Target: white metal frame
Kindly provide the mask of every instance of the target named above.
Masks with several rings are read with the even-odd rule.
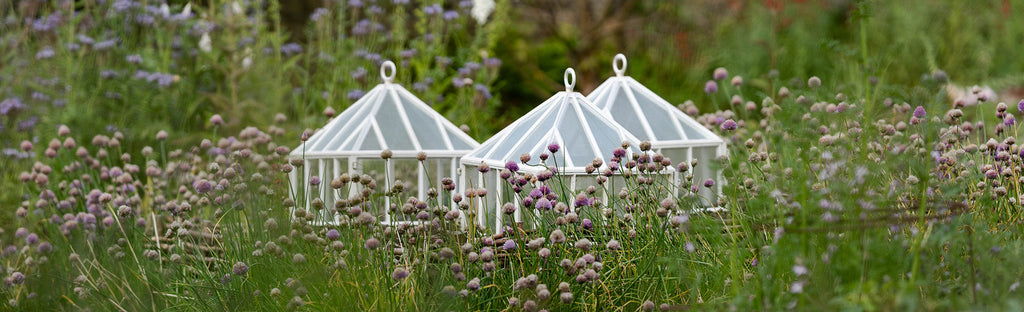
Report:
[[[305,158],[308,163],[301,169],[303,176],[299,177],[300,169],[294,170],[289,174],[293,191],[297,192],[301,183],[308,183],[310,166],[317,166],[322,176],[328,160],[335,160],[333,168],[334,177],[340,176],[339,159],[346,159],[348,173],[362,173],[362,161],[380,159],[380,153],[387,148],[392,150],[392,160],[415,159],[420,152],[426,153],[430,160],[448,159],[451,179],[457,178],[458,158],[480,146],[479,143],[402,86],[393,82],[396,70],[395,63],[386,60],[382,65],[380,72],[383,83],[373,88],[290,153],[289,159]],[[392,144],[384,137],[375,117],[384,103],[394,103],[397,109],[398,116],[389,117],[400,121],[412,144],[412,149],[400,149]],[[420,140],[409,118],[410,109],[426,115],[436,127],[441,136],[442,146],[428,146]],[[428,181],[426,175],[427,169],[421,162],[417,171],[418,198],[425,200]],[[389,160],[386,167],[387,178],[383,185],[385,190],[390,189],[395,175],[393,161]],[[385,219],[381,224],[394,225],[402,222],[393,222],[389,210],[391,198],[386,198],[384,205]],[[379,149],[362,149],[363,143],[372,133]],[[333,177],[322,177],[321,190],[327,189]],[[295,203],[310,210],[310,197],[307,193],[305,203]],[[334,221],[319,225],[338,224],[340,216],[334,216]],[[456,142],[469,148],[463,149],[456,147]],[[351,188],[350,196],[358,190]],[[431,126],[418,123],[418,127]],[[326,191],[321,191],[321,196],[326,196]],[[308,191],[308,184],[302,188]],[[336,193],[335,200],[341,199]],[[430,177],[436,180],[442,177]]]
[[[635,133],[637,137],[649,139],[654,150],[660,153],[666,150],[673,150],[684,149],[687,156],[685,160],[688,164],[693,158],[693,149],[700,147],[716,147],[716,158],[727,154],[726,141],[631,77],[624,75],[627,65],[626,57],[622,54],[618,54],[613,58],[612,65],[615,76],[609,78],[586,97],[607,116],[617,121],[622,120],[622,116],[613,115],[611,111],[619,92],[626,94],[629,103],[636,117],[641,123],[644,133]],[[658,140],[653,128],[660,131],[674,130],[681,139],[675,140]],[[653,103],[659,111],[653,112],[646,112],[642,110],[636,97],[642,97]],[[672,124],[654,124],[656,121],[649,117],[648,113],[661,114],[668,114]],[[725,182],[721,170],[716,173],[717,189],[714,195],[721,194],[722,186]],[[690,139],[684,128],[700,133],[705,138],[697,139]],[[702,160],[697,166],[707,166],[711,160]],[[681,182],[682,176],[678,174],[674,178],[677,183]],[[709,205],[715,205],[716,198],[709,198]],[[696,167],[690,169],[696,172]]]
[[[611,150],[599,150],[590,126],[591,123],[613,128],[620,141],[630,142],[631,146],[627,151],[626,159],[632,159],[640,140],[603,112],[580,93],[572,92],[575,82],[575,71],[569,67],[564,76],[566,91],[559,92],[511,124],[483,143],[475,150],[461,158],[460,191],[464,192],[469,187],[480,187],[485,175],[475,170],[482,163],[499,170],[504,167],[507,160],[518,161],[520,155],[515,153],[526,147],[530,155],[535,156],[546,149],[547,145],[553,142],[565,146],[562,134],[557,126],[567,118],[577,118],[585,135],[591,148],[607,164]],[[506,201],[501,187],[496,187],[496,194],[488,194],[486,201],[476,200],[475,205],[477,224],[486,224],[484,210],[495,210],[494,226],[496,234],[500,232],[503,215],[500,210],[502,203]],[[563,149],[564,163],[557,163],[561,174],[568,175],[570,187],[574,189],[580,176],[595,176],[586,172],[586,167],[593,159],[577,159],[568,154],[569,150]],[[526,135],[516,138],[511,136],[524,127],[528,129],[525,133],[530,134],[533,129],[551,129],[540,137]],[[520,166],[520,172],[536,174],[545,169],[540,167]],[[538,125],[537,123],[552,115],[556,116],[552,125]],[[496,147],[510,145],[514,146],[503,154],[497,152]],[[518,222],[522,220],[522,209],[518,209],[513,217]],[[582,111],[591,111],[595,119],[584,118]],[[565,113],[567,107],[572,107],[577,114],[571,115]],[[503,182],[496,174],[493,183],[499,185]],[[675,174],[675,169],[666,169],[662,174]],[[510,201],[521,208],[519,198]]]

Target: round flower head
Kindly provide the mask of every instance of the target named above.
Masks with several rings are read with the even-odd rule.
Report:
[[[335,229],[330,229],[326,234],[326,238],[331,240],[335,240],[339,238],[340,236],[340,232]]]
[[[517,247],[517,245],[514,240],[508,239],[503,245],[503,250],[508,251],[515,250]]]
[[[729,131],[736,130],[737,128],[737,124],[734,120],[730,119],[728,119],[721,124],[720,127],[722,130]]]
[[[560,148],[559,144],[553,142],[547,146],[548,151],[549,151],[552,153],[556,153]]]
[[[712,94],[717,92],[718,91],[718,87],[717,83],[713,80],[708,80],[710,81],[707,81],[704,88],[704,92],[708,94]]]
[[[209,121],[213,126],[219,126],[224,124],[224,120],[223,119],[219,114],[216,114],[212,116]]]
[[[714,186],[715,185],[715,181],[714,180],[709,178],[710,179],[705,180],[703,184],[705,185],[703,186],[710,188]]]
[[[508,161],[505,166],[506,169],[513,173],[519,171],[519,167],[517,163],[513,161]]]
[[[713,80],[723,80],[727,78],[728,76],[728,70],[723,67],[719,67],[714,70],[713,75]]]
[[[247,274],[249,268],[245,263],[241,262],[236,262],[234,265],[232,270],[233,274],[241,276]]]
[[[816,88],[821,86],[821,82],[822,83],[820,78],[816,76],[814,76],[808,79],[808,86],[812,88]]]
[[[923,106],[917,106],[914,111],[913,114],[914,117],[919,118],[923,118],[926,114],[926,112]]]
[[[392,274],[393,279],[397,280],[395,281],[400,281],[404,279],[409,276],[409,271],[403,268],[399,267],[395,268]]]
[[[1017,106],[1018,111],[1023,112],[1024,112],[1024,99],[1023,99],[1021,100],[1020,100]]]

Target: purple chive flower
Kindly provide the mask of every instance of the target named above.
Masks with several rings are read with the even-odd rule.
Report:
[[[223,125],[224,123],[224,121],[222,117],[218,114],[214,114],[210,119],[209,121],[212,125],[217,126]]]
[[[591,202],[584,193],[580,193],[576,198],[574,203],[576,207],[580,207],[589,206],[591,205]]]
[[[337,240],[340,236],[340,232],[335,229],[330,229],[326,234],[326,238],[332,240]]]
[[[593,227],[593,222],[588,218],[584,218],[581,224],[581,227],[585,230],[591,230]]]
[[[553,205],[552,205],[551,201],[544,197],[540,197],[536,202],[535,206],[537,209],[548,210],[552,209]]]
[[[133,64],[140,64],[143,62],[143,58],[138,54],[131,54],[133,55],[129,55],[126,57],[126,61]]]
[[[913,117],[920,118],[924,118],[927,113],[925,111],[925,106],[923,106],[919,105],[918,108],[913,108]]]
[[[241,276],[247,274],[249,268],[245,263],[241,262],[236,262],[233,267],[232,270],[233,274]]]
[[[392,276],[394,280],[399,281],[403,280],[409,276],[409,271],[403,268],[399,267],[393,271]]]
[[[547,149],[552,153],[556,153],[560,148],[560,147],[557,143],[553,142],[547,146]]]
[[[719,67],[714,70],[713,75],[713,80],[723,80],[727,78],[728,76],[728,71],[723,67]]]
[[[718,87],[717,83],[713,80],[708,80],[710,81],[707,81],[704,88],[704,92],[708,94],[712,94],[717,92],[718,91]]]
[[[1004,125],[1009,126],[1013,126],[1015,123],[1015,117],[1012,115],[1007,115],[1007,116],[1004,120]]]
[[[715,181],[714,180],[709,178],[710,179],[705,180],[703,184],[706,187],[710,188],[714,186],[715,185]]]
[[[11,274],[10,279],[11,283],[17,285],[19,285],[23,283],[25,279],[25,275],[23,273],[19,272],[15,272]]]
[[[734,120],[730,119],[728,119],[722,123],[720,127],[722,130],[729,131],[736,130],[737,128],[737,124]]]
[[[195,189],[198,193],[203,194],[207,193],[213,189],[213,187],[212,183],[205,179],[202,179],[193,185]]]
[[[505,166],[506,169],[512,172],[516,172],[519,171],[519,167],[517,163],[514,161],[508,161]]]
[[[320,184],[321,182],[321,178],[317,176],[312,176],[309,180],[309,184],[313,186],[316,186]]]
[[[1023,99],[1021,100],[1020,100],[1017,106],[1018,111],[1023,112],[1024,112],[1024,99]]]
[[[33,233],[30,233],[25,239],[26,243],[29,245],[33,245],[39,242],[39,239],[37,234]]]
[[[354,8],[358,8],[363,6],[363,2],[360,0],[349,0],[348,3],[349,6]]]
[[[508,251],[515,250],[517,247],[517,245],[515,241],[511,239],[508,239],[503,245],[503,250]]]

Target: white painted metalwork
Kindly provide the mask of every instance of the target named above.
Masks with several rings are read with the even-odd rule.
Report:
[[[665,155],[685,156],[685,159],[671,159],[676,163],[683,161],[689,162],[694,159],[694,149],[713,149],[715,158],[726,154],[726,141],[631,77],[625,75],[627,60],[623,54],[618,54],[613,58],[612,65],[615,76],[609,78],[586,97],[607,116],[614,120],[640,139],[650,141],[654,150]],[[720,171],[708,176],[694,176],[694,183],[702,183],[703,179],[714,178],[718,183],[718,192],[713,193],[704,188],[702,195],[710,201],[706,204],[713,205],[723,182]],[[692,168],[690,173],[707,172],[712,159],[698,159],[698,168]],[[678,176],[673,179],[681,182],[683,177]],[[697,156],[707,158],[702,155]]]
[[[439,187],[439,180],[444,177],[455,178],[454,167],[460,157],[477,147],[479,143],[399,84],[395,83],[396,67],[392,61],[385,61],[380,68],[381,82],[348,108],[336,116],[290,153],[289,159],[305,159],[304,169],[296,169],[290,176],[293,180],[291,184],[297,205],[314,214],[310,206],[312,196],[333,194],[330,199],[324,198],[325,205],[331,202],[331,207],[325,207],[318,218],[326,221],[317,224],[336,224],[340,218],[331,213],[332,204],[346,195],[330,189],[330,182],[342,174],[340,160],[345,160],[347,173],[363,173],[362,162],[368,160],[380,160],[381,151],[388,149],[392,151],[392,157],[384,169],[388,181],[377,181],[386,190],[390,188],[395,178],[395,161],[414,161],[421,151],[428,156],[428,161],[440,160],[438,166],[448,163],[453,167],[449,176],[439,168],[437,176],[426,177],[429,167],[422,163],[415,170],[416,178],[410,181],[418,185],[411,190],[420,200],[426,200],[427,183]],[[320,176],[322,182],[317,193],[311,195],[308,180],[312,175]],[[390,223],[393,219],[386,209],[390,206],[390,199],[385,199],[383,209],[384,222]],[[357,195],[362,188],[353,185],[346,196]],[[326,167],[329,163],[333,164],[330,169]]]
[[[525,153],[532,157],[531,165],[537,163],[541,153],[553,154],[546,148],[554,142],[561,148],[545,162],[545,166],[555,166],[561,175],[566,177],[565,183],[573,195],[579,179],[596,177],[603,169],[599,168],[593,173],[587,174],[587,167],[596,158],[602,161],[605,169],[615,149],[621,147],[625,141],[628,145],[626,159],[631,159],[633,154],[638,152],[639,139],[598,109],[581,94],[573,91],[576,78],[574,70],[570,68],[565,71],[564,80],[566,91],[559,92],[502,130],[461,159],[462,174],[460,190],[484,188],[489,192],[483,200],[474,200],[477,225],[492,230],[496,233],[500,233],[503,216],[500,210],[502,205],[508,201],[519,207],[521,199],[517,194],[504,191],[500,184],[505,183],[496,173],[509,161],[520,162],[520,156]],[[534,174],[544,171],[547,167],[518,164],[520,172]],[[518,207],[512,218],[517,222],[522,222],[524,216]],[[488,174],[477,171],[483,164],[493,168]],[[572,198],[562,198],[562,200],[572,203]],[[672,170],[667,170],[665,174],[671,174]]]

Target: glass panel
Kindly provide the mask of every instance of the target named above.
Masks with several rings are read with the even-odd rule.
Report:
[[[413,104],[416,99],[410,99],[404,95],[403,100],[410,104],[404,106],[404,107],[409,118],[410,124],[419,141],[422,150],[449,150],[443,139],[442,134],[437,121],[429,112],[423,110],[423,108]]]
[[[708,139],[709,137],[700,131],[698,127],[704,127],[695,121],[691,122],[681,122],[684,132],[689,140]],[[690,118],[685,116],[684,116],[680,118]]]
[[[563,140],[564,153],[567,153],[571,163],[567,163],[566,166],[576,167],[584,165],[598,156],[594,154],[593,147],[591,144],[591,138],[586,132],[580,120],[575,106],[567,106],[563,111],[564,116],[558,128]]]
[[[717,147],[699,147],[694,149],[694,159],[698,159],[698,164],[694,170],[694,182],[700,190],[698,194],[703,197],[702,201],[708,206],[712,206],[717,199],[714,190],[717,190],[717,187],[708,188],[704,187],[704,182],[708,179],[714,179],[716,184],[722,182],[717,180],[717,175],[714,169],[715,165],[716,151]]]
[[[427,174],[428,188],[432,187],[441,191],[441,186],[440,182],[444,177],[452,178],[455,182],[457,179],[452,174],[451,170],[452,168],[451,164],[452,158],[428,158],[427,162]]]
[[[675,125],[675,122],[669,112],[665,110],[664,106],[647,97],[641,92],[633,92],[641,110],[654,133],[655,140],[681,140],[682,138]]]
[[[394,173],[395,177],[392,181],[396,184],[401,183],[403,187],[403,191],[399,194],[399,198],[406,199],[409,197],[419,197],[418,191],[419,163],[416,159],[406,159],[392,158],[392,162],[394,167]]]
[[[409,120],[402,120],[396,105],[391,97],[386,97],[380,105],[379,109],[375,117],[388,148],[392,150],[414,150],[414,146],[404,124]]]
[[[524,122],[519,124],[514,128],[510,129],[507,134],[501,142],[496,142],[497,144],[493,146],[493,152],[489,154],[488,159],[495,159],[505,161],[516,159],[521,152],[517,154],[510,154],[510,152],[519,140],[526,139],[525,143],[531,142],[531,138],[525,136],[532,130],[536,130],[532,132],[538,132],[536,128],[542,127],[540,123],[532,124],[530,120],[524,120]],[[549,120],[551,118],[545,118],[545,120]]]
[[[620,147],[624,138],[622,136],[613,126],[601,121],[601,119],[593,112],[586,110],[583,111],[585,117],[588,121],[595,140],[598,145],[598,150],[601,154],[598,156],[603,156],[602,159],[608,159],[616,147]],[[586,160],[590,162],[593,158]]]
[[[366,133],[363,139],[362,145],[358,150],[381,150],[383,149],[379,143],[378,137],[376,133],[370,126],[366,128]]]
[[[447,132],[450,138],[454,149],[457,150],[471,150],[473,149],[471,145],[462,139],[461,140],[462,136],[457,133],[461,133],[461,130],[455,129],[447,129]]]
[[[609,102],[610,108],[609,112],[612,118],[632,134],[642,140],[652,140],[651,136],[644,130],[642,123],[644,122],[637,115],[635,110],[628,99],[622,88],[616,90],[615,101]]]

